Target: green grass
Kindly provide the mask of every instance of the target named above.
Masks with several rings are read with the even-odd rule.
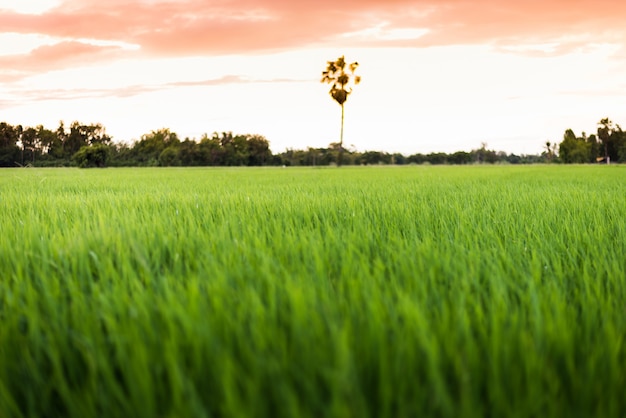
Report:
[[[626,417],[626,167],[621,166],[439,167],[308,169],[14,169],[0,171],[0,417],[487,417]]]

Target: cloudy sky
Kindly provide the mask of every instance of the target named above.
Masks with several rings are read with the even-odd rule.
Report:
[[[167,127],[184,138],[225,131],[265,135],[276,153],[290,147],[325,146],[339,139],[340,107],[328,96],[328,87],[319,82],[327,61],[345,54],[347,61],[358,61],[362,81],[346,103],[345,143],[359,150],[382,150],[405,153],[470,150],[486,142],[489,148],[519,153],[540,153],[545,140],[560,141],[566,128],[593,133],[599,120],[604,117],[626,126],[626,2],[617,0],[107,0],[0,0],[0,122],[56,128],[60,120],[103,124],[116,141],[131,141],[152,130]]]

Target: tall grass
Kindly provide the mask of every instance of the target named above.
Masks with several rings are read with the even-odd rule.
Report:
[[[0,417],[415,417],[571,417],[626,416],[626,167],[569,166],[487,167],[443,167],[307,169],[213,169],[3,170],[0,178]]]

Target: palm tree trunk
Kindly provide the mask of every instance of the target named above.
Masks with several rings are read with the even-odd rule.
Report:
[[[338,166],[341,166],[342,162],[343,150],[343,145],[344,125],[344,104],[342,104],[341,107],[342,112],[341,115],[341,123],[340,140],[339,145]]]

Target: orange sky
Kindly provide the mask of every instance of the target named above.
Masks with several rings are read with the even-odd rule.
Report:
[[[489,148],[520,153],[539,153],[546,140],[559,141],[565,129],[591,132],[603,116],[626,125],[626,2],[614,0],[522,1],[484,0],[351,0],[255,0],[98,0],[0,0],[0,121],[56,128],[59,120],[103,123],[116,141],[131,141],[152,130],[167,127],[183,136],[198,137],[205,132],[228,131],[265,134],[276,152],[288,147],[323,146],[338,139],[340,110],[319,80],[326,61],[344,54],[349,61],[358,60],[363,80],[346,104],[346,143],[360,150],[376,149],[406,153],[469,150],[487,141]]]

